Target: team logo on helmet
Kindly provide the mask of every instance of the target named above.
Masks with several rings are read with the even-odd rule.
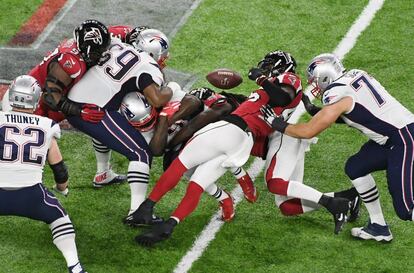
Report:
[[[155,41],[159,41],[160,44],[163,49],[168,49],[168,44],[166,40],[161,37],[157,35],[153,37],[150,41],[150,43],[154,41],[155,39]]]
[[[134,118],[135,116],[135,114],[131,112],[131,111],[123,102],[121,105],[121,110],[130,120]]]
[[[84,37],[84,41],[89,41],[90,39],[93,43],[101,45],[103,44],[103,38],[99,29],[94,27],[91,27],[91,30],[87,32],[86,33]]]

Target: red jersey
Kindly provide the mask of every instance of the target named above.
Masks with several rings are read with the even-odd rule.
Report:
[[[45,57],[42,62],[31,70],[28,74],[35,78],[43,89],[45,85],[46,78],[48,74],[48,70],[49,64],[53,61],[57,61],[62,68],[73,80],[70,86],[67,87],[63,90],[65,95],[71,87],[82,78],[82,77],[86,72],[87,69],[86,64],[81,57],[78,50],[76,42],[72,39],[64,41],[52,52]],[[60,112],[52,111],[41,99],[39,105],[37,110],[36,108],[35,114],[48,117],[58,122],[62,121],[64,119],[64,115]]]
[[[208,99],[203,100],[203,102],[206,107],[206,108],[210,108],[216,105],[221,105],[228,101],[226,97],[222,95],[217,93],[213,93],[212,95],[207,98]]]
[[[239,116],[246,122],[255,139],[259,139],[270,135],[274,131],[260,116],[262,115],[259,108],[269,103],[269,95],[262,89],[258,89],[249,96],[248,100],[241,104],[232,114]],[[302,97],[302,91],[300,79],[298,76],[292,73],[285,73],[277,77],[277,80],[281,83],[290,85],[294,87],[296,91],[296,96],[287,106],[281,107],[274,107],[273,109],[277,115],[282,116],[286,120],[289,118],[300,102]]]
[[[118,25],[114,26],[110,26],[109,25],[108,30],[111,36],[119,39],[123,42],[126,42],[126,37],[128,33],[132,31],[133,28],[131,26],[121,25]]]

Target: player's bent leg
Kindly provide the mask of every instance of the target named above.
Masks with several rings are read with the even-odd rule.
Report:
[[[154,218],[153,213],[155,204],[168,192],[176,186],[187,169],[181,162],[177,157],[162,175],[156,183],[153,189],[146,200],[140,204],[138,208],[124,219],[124,223],[131,225],[137,226],[144,225],[149,225],[153,223],[156,218]]]

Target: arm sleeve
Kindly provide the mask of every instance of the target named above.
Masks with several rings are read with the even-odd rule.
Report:
[[[269,102],[268,104],[272,107],[276,107],[276,106],[280,107],[287,106],[292,100],[289,95],[289,94],[282,90],[281,87],[271,82],[267,79],[263,81],[262,86],[265,92],[268,94],[269,98]]]

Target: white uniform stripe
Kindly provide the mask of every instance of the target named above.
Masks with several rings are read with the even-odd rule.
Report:
[[[403,136],[400,130],[399,132],[400,136],[404,144],[404,151],[402,163],[401,172],[401,186],[403,195],[403,199],[405,207],[406,207],[407,211],[410,211],[410,209],[406,201],[405,184],[405,170],[407,151],[407,144]]]
[[[107,115],[110,120],[113,124],[113,125],[117,127],[122,134],[131,141],[136,148],[141,151],[144,152],[148,159],[147,161],[150,161],[149,160],[149,156],[146,150],[143,149],[135,143],[135,142],[122,128],[117,125],[117,124],[108,113]],[[147,163],[149,162],[145,162]]]
[[[104,120],[103,122],[102,120],[102,123],[108,131],[109,132],[117,139],[118,139],[118,141],[128,149],[133,152],[138,156],[140,162],[141,160],[141,159],[140,155],[131,148],[118,137],[109,127]]]

